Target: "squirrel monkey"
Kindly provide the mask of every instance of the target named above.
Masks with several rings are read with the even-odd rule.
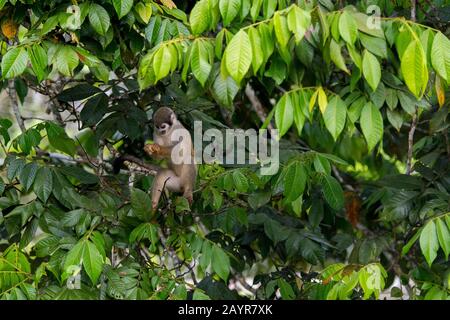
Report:
[[[191,136],[189,132],[178,120],[174,111],[167,107],[161,107],[153,114],[154,130],[154,143],[144,145],[144,151],[150,156],[157,159],[164,159],[168,160],[168,168],[159,168],[153,182],[152,193],[152,209],[154,212],[157,208],[161,194],[165,188],[172,192],[182,193],[191,205],[193,198],[193,190],[197,174],[197,168],[194,159],[194,150]]]

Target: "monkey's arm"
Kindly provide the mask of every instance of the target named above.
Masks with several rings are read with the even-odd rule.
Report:
[[[156,158],[162,158],[167,159],[171,157],[171,153],[174,146],[163,146],[156,144],[148,144],[144,146],[144,148],[145,152],[150,156]]]

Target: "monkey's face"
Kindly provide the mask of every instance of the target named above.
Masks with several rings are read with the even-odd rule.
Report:
[[[165,135],[168,131],[170,129],[171,123],[170,125],[167,123],[163,123],[159,125],[160,126],[155,125],[155,129],[156,129],[159,135]]]
[[[176,116],[172,109],[171,109],[167,107],[163,107],[158,109],[155,113],[153,117],[155,130],[156,130],[157,134],[162,135],[164,135],[168,133],[175,122],[176,120]]]

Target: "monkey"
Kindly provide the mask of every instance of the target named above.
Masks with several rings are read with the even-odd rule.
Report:
[[[145,145],[144,150],[148,155],[156,159],[163,159],[168,160],[168,168],[162,168],[158,169],[152,187],[152,211],[156,210],[162,193],[165,188],[172,192],[182,193],[191,206],[193,201],[193,189],[195,184],[197,173],[197,166],[195,162],[193,145],[191,136],[188,130],[181,124],[173,110],[168,107],[161,107],[153,114],[154,132],[154,143]]]

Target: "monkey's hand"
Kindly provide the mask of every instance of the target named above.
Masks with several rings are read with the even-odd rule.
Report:
[[[144,147],[144,151],[149,155],[151,156],[160,154],[161,150],[161,149],[160,145],[156,144],[146,144]]]

